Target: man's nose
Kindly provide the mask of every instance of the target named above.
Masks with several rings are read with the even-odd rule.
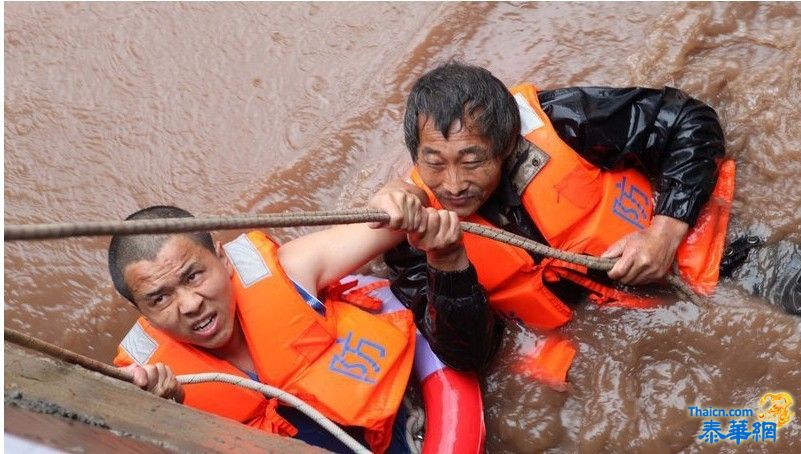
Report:
[[[446,171],[443,183],[443,189],[452,195],[456,196],[463,192],[468,187],[467,183],[458,166],[451,166]]]
[[[190,289],[179,289],[177,292],[180,314],[189,315],[199,312],[201,309],[203,301],[203,297]]]

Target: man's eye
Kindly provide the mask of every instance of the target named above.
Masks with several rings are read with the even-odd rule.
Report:
[[[187,280],[189,281],[191,281],[195,280],[199,273],[199,272],[196,271],[191,273],[187,276]]]
[[[166,296],[164,295],[159,295],[157,296],[151,300],[151,305],[154,306],[158,306],[162,304],[166,301]]]
[[[473,161],[468,161],[462,162],[463,167],[470,169],[474,169],[479,167],[483,165],[485,161],[486,160],[471,160]]]

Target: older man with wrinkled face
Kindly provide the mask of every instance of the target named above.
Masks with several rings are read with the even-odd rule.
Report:
[[[426,205],[452,210],[459,218],[482,221],[525,237],[558,247],[579,242],[593,245],[587,251],[575,246],[573,251],[618,259],[608,276],[591,275],[570,280],[548,273],[534,292],[525,273],[540,266],[541,257],[524,257],[525,251],[494,254],[486,243],[480,247],[472,240],[446,246],[411,238],[384,256],[393,274],[393,292],[416,313],[418,324],[444,362],[461,369],[481,369],[487,364],[497,346],[502,325],[492,308],[501,308],[507,317],[518,318],[513,309],[531,304],[545,292],[551,301],[544,303],[555,315],[541,327],[555,328],[569,319],[569,305],[584,298],[592,281],[608,286],[612,280],[634,285],[661,280],[669,270],[678,247],[709,197],[716,180],[717,164],[724,152],[723,132],[713,109],[673,88],[567,88],[542,92],[531,86],[513,94],[486,69],[459,63],[446,63],[418,78],[408,98],[404,124],[405,140],[415,166],[411,181],[398,181],[383,189],[369,203],[391,214],[390,226],[403,222],[407,199],[417,197]],[[603,179],[604,172],[633,169],[654,181],[659,194],[652,209],[647,198],[637,199],[639,188],[625,190],[632,201],[645,205],[642,214],[653,210],[653,216],[643,220],[636,205],[621,216],[640,216],[627,221],[647,222],[638,230],[600,241],[591,234],[568,233],[555,242],[552,232],[559,219],[573,215],[559,208],[560,194],[569,194],[577,206],[594,204],[599,195],[595,179]],[[515,270],[501,270],[514,256],[526,263]],[[431,216],[425,221],[457,224],[459,219],[442,220]],[[502,302],[515,292],[519,295],[519,303]],[[543,208],[541,200],[555,200],[554,208]],[[602,216],[597,210],[586,209],[585,217]],[[565,171],[560,178],[546,175]],[[521,185],[520,174],[530,178]],[[584,196],[578,186],[587,186]]]
[[[435,121],[429,116],[422,116],[418,119],[420,140],[417,153],[417,169],[421,177],[446,209],[456,212],[461,217],[466,217],[474,213],[483,205],[498,186],[505,156],[493,154],[491,142],[478,131],[474,121],[471,117],[464,118],[464,125],[461,120],[455,121],[450,125],[447,139],[435,125]]]

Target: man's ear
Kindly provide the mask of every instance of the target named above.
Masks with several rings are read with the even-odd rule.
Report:
[[[225,253],[220,241],[215,241],[215,251],[217,256],[225,266],[229,274],[229,277],[233,277],[234,269],[232,264]]]

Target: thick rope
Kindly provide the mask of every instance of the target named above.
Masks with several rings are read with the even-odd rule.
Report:
[[[123,221],[18,225],[4,225],[5,241],[38,240],[69,237],[172,233],[198,231],[243,229],[250,228],[283,227],[327,225],[385,221],[389,221],[389,216],[381,211],[358,209],[352,210],[293,213],[240,215],[199,218],[173,218]]]
[[[496,228],[484,226],[478,224],[467,222],[460,222],[463,231],[471,233],[518,247],[534,253],[587,267],[587,268],[604,271],[610,270],[615,265],[615,260],[607,258],[602,258],[572,253],[553,248],[543,244],[521,236]]]
[[[260,392],[268,397],[276,398],[288,405],[298,409],[328,431],[349,448],[359,454],[367,454],[371,452],[319,412],[298,398],[282,390],[241,377],[220,373],[183,374],[176,377],[177,381],[182,384],[190,384],[210,382],[218,382],[227,383]],[[133,375],[127,371],[95,360],[27,335],[4,326],[4,340],[48,355],[122,381],[133,383]]]
[[[229,230],[252,228],[309,226],[389,221],[389,215],[381,211],[364,209],[349,210],[271,214],[224,216],[201,218],[175,218],[125,221],[20,225],[6,225],[4,241],[40,240],[79,236],[94,236],[173,233],[194,231]],[[468,222],[461,222],[461,226],[464,231],[516,246],[534,253],[587,267],[594,270],[608,271],[614,266],[615,260],[565,252],[503,230]],[[706,306],[705,301],[698,295],[676,274],[666,276],[667,281],[675,287],[677,291],[698,306]]]
[[[587,267],[589,269],[608,271],[612,269],[617,260],[609,258],[602,258],[566,252],[500,229],[489,227],[467,222],[460,222],[463,231],[472,233],[521,248],[534,253]],[[677,291],[681,295],[685,296],[690,301],[696,305],[703,307],[707,306],[706,301],[699,295],[676,273],[668,274],[665,278]]]

